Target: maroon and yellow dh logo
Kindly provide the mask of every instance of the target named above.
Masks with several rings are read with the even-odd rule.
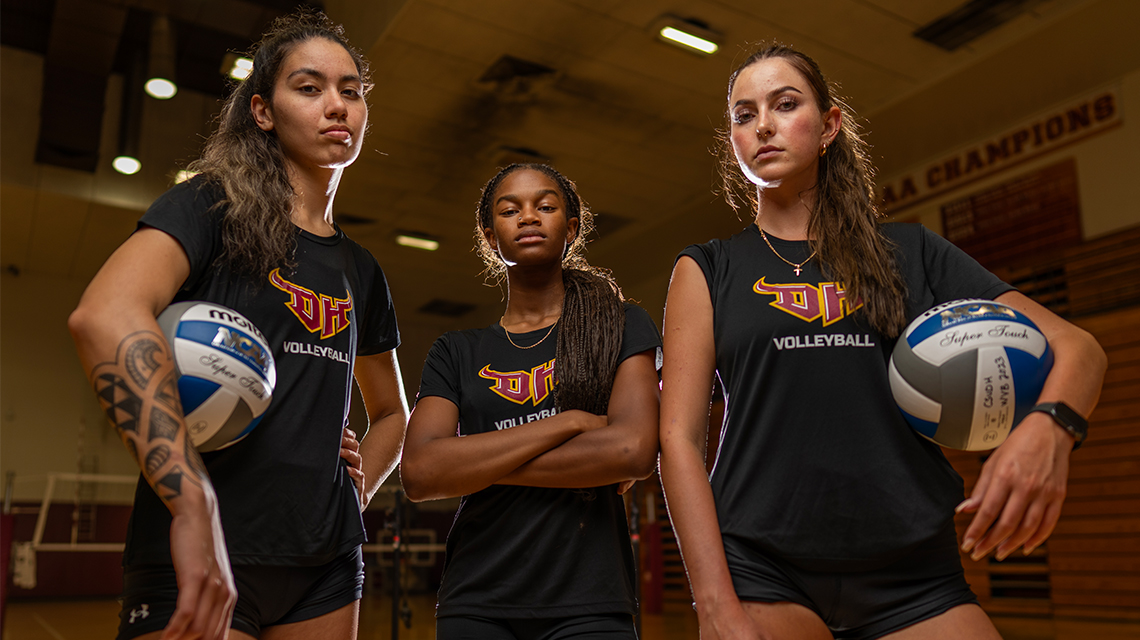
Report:
[[[554,386],[554,367],[555,359],[546,362],[526,371],[501,372],[490,369],[489,365],[485,365],[479,372],[479,376],[485,379],[496,381],[489,389],[501,397],[520,405],[530,400],[535,407],[546,399],[553,390]]]
[[[818,287],[808,284],[769,284],[762,278],[753,285],[754,292],[763,295],[775,295],[776,299],[768,304],[773,307],[790,314],[807,322],[822,318],[824,327],[832,324],[851,314],[863,305],[860,299],[853,306],[846,296],[846,291],[837,283],[830,282],[820,283]]]
[[[310,290],[285,280],[279,273],[280,269],[275,269],[268,276],[272,285],[290,295],[290,300],[284,304],[311,333],[319,332],[321,339],[332,337],[349,326],[350,322],[348,314],[353,308],[352,296],[346,291],[346,298],[339,299],[323,294],[318,294]]]

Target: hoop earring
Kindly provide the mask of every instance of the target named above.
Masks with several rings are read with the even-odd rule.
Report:
[[[822,157],[826,155],[827,149],[827,145],[828,144],[824,143],[819,153],[819,156]]]

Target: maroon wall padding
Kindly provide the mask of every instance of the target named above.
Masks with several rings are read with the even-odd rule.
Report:
[[[119,596],[122,589],[122,552],[40,551],[36,553],[37,585],[33,590],[8,585],[6,596],[11,599],[54,597]],[[92,542],[124,542],[131,505],[98,505],[96,513],[96,526]],[[42,543],[70,543],[73,505],[58,502],[50,507]],[[11,536],[5,535],[5,540],[30,541],[33,536],[37,516],[34,512],[13,514]],[[39,507],[38,503],[16,503],[16,507]],[[6,568],[10,543],[4,542]]]
[[[0,630],[3,629],[4,616],[6,608],[6,598],[8,591],[10,558],[14,517],[9,514],[2,514],[0,518]]]

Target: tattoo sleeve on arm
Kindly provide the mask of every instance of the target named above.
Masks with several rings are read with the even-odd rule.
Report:
[[[155,394],[155,399],[179,415],[183,415],[183,411],[180,401],[177,384],[177,374],[172,370],[164,377]]]
[[[194,473],[199,477],[204,479],[209,477],[205,464],[190,438],[188,428],[184,433],[184,440],[183,445],[186,452],[186,460]]]
[[[191,442],[185,424],[177,389],[177,376],[166,340],[151,331],[141,331],[127,335],[118,346],[115,360],[97,365],[91,373],[95,391],[104,411],[160,498],[167,502],[181,495],[184,487],[183,479],[199,487],[209,481],[205,466]]]
[[[152,448],[146,457],[145,464],[145,471],[148,476],[153,476],[169,459],[171,454],[171,450],[169,446],[163,444]]]
[[[110,422],[121,432],[128,432],[137,433],[142,400],[130,387],[124,378],[113,372],[108,372],[95,375],[94,385],[97,396]],[[97,371],[106,365],[100,365]]]
[[[160,359],[164,361],[168,360],[164,348],[154,340],[146,339],[133,342],[127,346],[124,367],[131,378],[139,388],[146,389],[149,385],[150,381],[161,366]]]
[[[179,426],[179,420],[171,415],[161,407],[156,406],[152,406],[150,413],[150,426],[149,430],[148,441],[152,441],[156,439],[162,439],[173,442],[177,436]]]
[[[154,484],[156,491],[162,499],[168,501],[181,495],[181,483],[184,474],[180,466],[175,465],[173,468]]]

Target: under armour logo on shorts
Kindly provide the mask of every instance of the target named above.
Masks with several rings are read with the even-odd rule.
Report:
[[[149,604],[143,604],[137,609],[132,609],[129,622],[131,624],[135,623],[136,618],[146,619],[149,615]]]

